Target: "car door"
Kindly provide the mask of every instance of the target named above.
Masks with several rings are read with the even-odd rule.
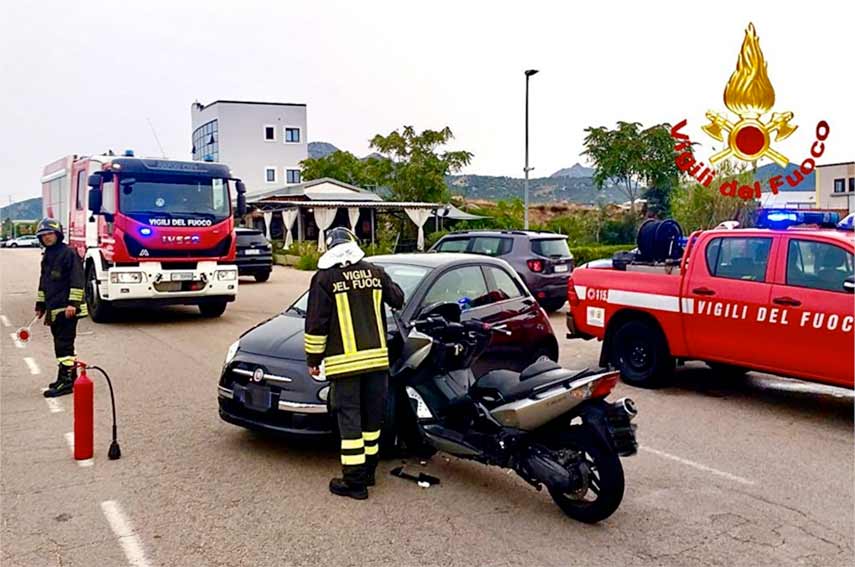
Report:
[[[481,266],[477,264],[468,264],[460,266],[454,266],[445,271],[436,278],[425,293],[416,312],[436,303],[449,302],[456,302],[462,307],[462,320],[477,319],[492,323],[501,322],[497,316],[496,295],[488,289],[486,278]],[[488,349],[473,366],[473,371],[477,377],[491,369],[502,367],[504,357],[492,348]]]
[[[682,303],[687,312],[684,318],[686,342],[690,357],[708,361],[716,361],[746,366],[767,366],[770,359],[768,337],[769,322],[781,320],[780,310],[773,311],[769,309],[772,269],[770,262],[776,235],[735,235],[715,235],[703,244],[704,248],[695,253],[683,294],[689,300]]]
[[[855,318],[853,311],[853,293],[843,283],[853,279],[853,251],[840,242],[811,235],[787,234],[782,244],[771,294],[772,305],[788,310],[787,325],[774,325],[772,339],[780,372],[815,379],[849,388],[853,387],[853,325]]]

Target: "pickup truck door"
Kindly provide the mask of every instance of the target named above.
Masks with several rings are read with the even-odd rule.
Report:
[[[768,324],[758,320],[757,314],[768,308],[771,292],[772,265],[770,261],[776,236],[752,236],[735,233],[731,235],[716,235],[700,243],[689,265],[689,272],[684,282],[683,301],[685,338],[690,357],[706,361],[715,361],[747,366],[766,365],[774,355],[771,344],[766,340]]]
[[[773,325],[770,338],[775,350],[780,372],[853,388],[853,293],[843,285],[847,278],[851,283],[853,275],[853,251],[840,242],[815,235],[795,233],[782,237],[781,253],[777,255],[775,275],[771,296],[771,305],[788,311],[788,325]]]

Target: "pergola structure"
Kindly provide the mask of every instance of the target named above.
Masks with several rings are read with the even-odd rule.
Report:
[[[281,219],[286,248],[293,243],[295,229],[297,241],[317,239],[319,251],[324,251],[324,232],[336,226],[349,226],[362,238],[374,242],[377,211],[403,211],[418,229],[417,250],[424,250],[424,225],[433,216],[439,229],[441,219],[470,220],[482,218],[459,210],[451,205],[423,202],[387,202],[373,192],[330,178],[323,178],[249,196],[248,203],[261,214],[264,221],[266,235],[270,240],[273,224]]]

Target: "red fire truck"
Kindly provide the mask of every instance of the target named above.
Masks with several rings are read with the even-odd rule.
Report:
[[[46,166],[41,179],[43,190],[43,215],[59,219],[66,231],[67,241],[83,259],[87,282],[85,297],[91,317],[97,322],[106,321],[115,307],[145,305],[197,305],[203,316],[216,317],[223,313],[228,302],[235,300],[238,287],[238,272],[234,264],[236,247],[231,192],[235,190],[238,215],[245,212],[245,188],[241,181],[232,177],[227,166],[216,163],[134,158],[131,151],[124,155],[68,156]]]
[[[855,319],[853,264],[854,238],[851,229],[796,227],[804,222],[821,223],[828,213],[763,210],[757,224],[766,228],[709,230],[696,232],[685,240],[685,252],[652,261],[633,261],[639,251],[575,269],[569,284],[568,337],[603,340],[600,364],[617,367],[626,383],[648,387],[660,385],[670,377],[676,361],[699,360],[730,374],[754,370],[853,388],[853,326]]]

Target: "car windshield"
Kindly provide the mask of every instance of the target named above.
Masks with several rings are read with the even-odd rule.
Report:
[[[389,275],[401,288],[404,294],[406,302],[423,278],[430,272],[429,268],[418,266],[404,264],[382,263],[377,262],[377,265],[383,267]],[[295,312],[300,315],[305,315],[308,302],[308,290],[301,297],[285,310]],[[389,309],[386,305],[387,317],[389,314]]]
[[[548,257],[570,257],[570,252],[566,238],[554,238],[552,239],[535,239],[531,241],[532,251],[536,254]]]
[[[220,178],[135,174],[133,178],[124,178],[120,180],[119,207],[121,211],[139,221],[158,226],[204,226],[226,219],[230,213],[230,205],[227,180]]]

